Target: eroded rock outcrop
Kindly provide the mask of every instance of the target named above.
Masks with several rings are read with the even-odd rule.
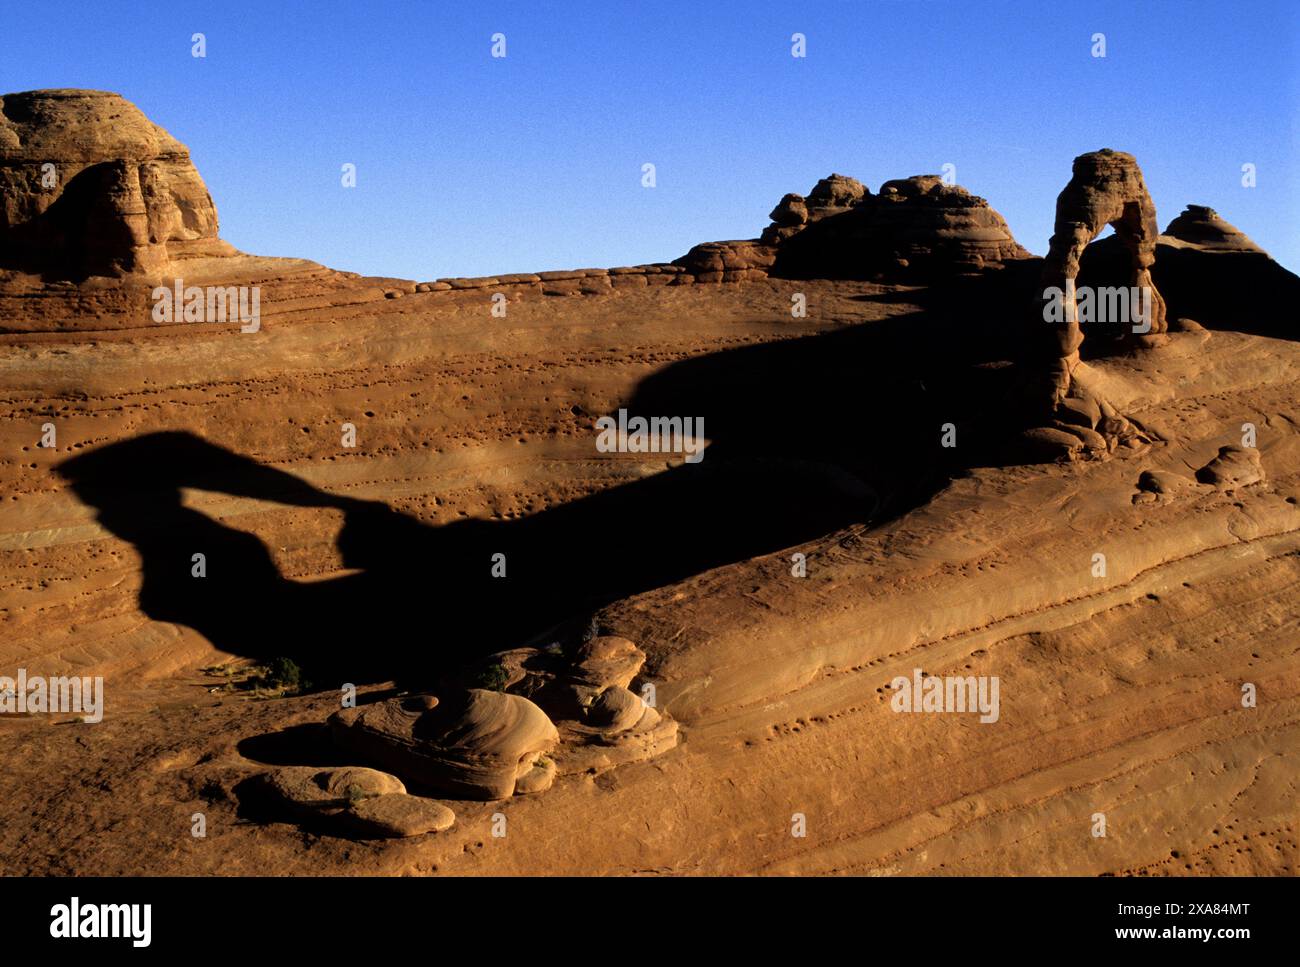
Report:
[[[1300,278],[1277,262],[1258,244],[1207,206],[1189,204],[1157,239],[1151,276],[1164,305],[1169,332],[1189,331],[1188,320],[1195,321],[1190,331],[1229,329],[1261,335],[1285,338],[1296,338],[1295,304],[1300,303]],[[1080,284],[1088,286],[1125,286],[1130,274],[1131,259],[1123,240],[1116,235],[1092,243],[1083,257]]]
[[[818,181],[807,197],[792,193],[785,195],[769,215],[773,222],[762,233],[760,240],[764,245],[775,246],[796,234],[808,225],[857,206],[871,195],[870,189],[855,179],[835,173]]]
[[[413,784],[457,798],[489,800],[505,799],[519,792],[541,791],[546,770],[544,763],[538,776],[538,759],[554,747],[559,737],[555,726],[539,707],[524,697],[482,689],[437,697],[426,695],[392,699],[372,705],[338,711],[328,720],[336,745],[366,761],[389,770]],[[525,789],[516,787],[522,778]]]
[[[447,830],[455,823],[455,814],[451,809],[436,801],[409,795],[400,780],[391,775],[364,767],[325,769],[288,766],[255,777],[245,797],[253,804],[267,808],[289,819],[344,835],[366,838],[402,838]]]
[[[772,222],[757,240],[704,243],[675,262],[702,282],[729,282],[769,276],[781,278],[826,278],[907,282],[925,281],[951,274],[975,272],[1030,255],[1014,239],[1004,219],[982,199],[934,174],[887,181],[876,195],[854,178],[834,173],[820,180],[806,196],[786,194],[770,214]]]
[[[578,646],[571,656],[541,649],[517,648],[491,657],[506,690],[527,696],[547,712],[558,728],[560,740],[552,755],[558,775],[603,771],[628,763],[644,761],[668,751],[678,743],[678,723],[651,705],[633,688],[647,657],[633,641],[617,636],[596,636]]]
[[[936,174],[887,181],[876,196],[852,180],[837,175],[819,182],[804,204],[809,216],[802,222],[794,222],[800,199],[788,195],[773,213],[773,222],[762,238],[777,248],[771,274],[798,279],[817,277],[904,281],[929,279],[955,273],[976,271],[1030,255],[1014,239],[1004,219],[983,200],[957,185],[948,185]]]
[[[1229,329],[1282,338],[1296,338],[1296,304],[1300,302],[1300,278],[1277,262],[1258,244],[1207,206],[1190,205],[1170,223],[1158,240],[1153,276],[1165,301],[1169,319],[1191,318],[1209,329]]]
[[[1034,393],[1040,405],[1049,411],[1068,397],[1084,337],[1074,293],[1084,249],[1110,224],[1128,256],[1128,289],[1144,295],[1147,317],[1140,323],[1147,331],[1134,337],[1142,344],[1153,345],[1166,330],[1165,305],[1152,280],[1150,270],[1155,261],[1158,232],[1155,209],[1136,161],[1130,154],[1105,149],[1076,157],[1071,180],[1058,197],[1054,231],[1043,267],[1040,286],[1042,301],[1035,301],[1036,326],[1043,335],[1040,344],[1043,359]],[[1045,322],[1042,312],[1048,298],[1058,298],[1063,293],[1061,322]]]
[[[960,271],[981,269],[988,265],[1026,257],[1030,254],[1015,241],[1003,217],[982,198],[971,194],[962,186],[945,184],[939,176],[925,175],[886,182],[881,188],[873,221],[880,243],[882,260],[892,257],[907,266]]]
[[[1196,471],[1196,479],[1203,484],[1209,484],[1221,490],[1229,490],[1259,482],[1265,479],[1265,475],[1260,454],[1258,449],[1229,445],[1220,448],[1216,457],[1203,467]]]
[[[85,90],[43,90],[4,95],[0,100],[0,267],[76,282],[89,276],[160,275],[176,260],[188,257],[231,254],[234,250],[219,240],[216,208],[185,147],[118,94]]]
[[[1264,250],[1238,229],[1219,216],[1214,209],[1199,205],[1187,205],[1182,213],[1173,219],[1158,240],[1160,244],[1167,244],[1177,247],[1191,246],[1206,252],[1236,252],[1266,254]]]
[[[776,251],[773,247],[754,240],[704,242],[694,247],[676,263],[701,282],[738,282],[767,277],[776,257]]]

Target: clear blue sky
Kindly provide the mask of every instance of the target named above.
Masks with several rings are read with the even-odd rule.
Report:
[[[246,252],[308,257],[337,268],[416,279],[670,260],[701,240],[755,237],[778,198],[834,171],[858,177],[876,191],[884,180],[956,166],[957,180],[1005,214],[1019,242],[1041,255],[1051,233],[1054,203],[1076,154],[1106,146],[1136,154],[1152,191],[1162,228],[1188,203],[1210,204],[1293,270],[1300,269],[1300,3],[1290,0],[1136,2],[711,2],[301,2],[43,2],[25,5],[7,0],[0,35],[0,91],[76,86],[120,92],[187,145],[219,208],[223,236]],[[357,165],[357,188],[340,187],[340,166]],[[807,35],[807,58],[790,56],[791,34]],[[641,187],[641,165],[656,164],[658,187]],[[491,58],[491,34],[507,37],[507,58]],[[207,58],[191,57],[192,33],[206,34]],[[1244,163],[1257,165],[1257,188],[1240,185]],[[1093,33],[1106,34],[1107,57],[1091,57]]]

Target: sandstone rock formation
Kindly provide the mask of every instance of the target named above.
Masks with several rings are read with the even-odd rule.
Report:
[[[1030,255],[1016,242],[1003,218],[982,199],[955,185],[945,184],[939,175],[925,175],[885,182],[878,196],[854,178],[834,173],[818,182],[807,196],[786,194],[770,214],[772,221],[758,240],[715,242],[700,244],[675,262],[701,282],[731,282],[771,276],[783,278],[835,278],[886,281],[916,281],[954,273],[977,271]]]
[[[1054,232],[1042,271],[1036,325],[1044,335],[1038,343],[1045,359],[1041,372],[1035,374],[1035,394],[1040,404],[1049,409],[1069,396],[1073,373],[1079,362],[1079,350],[1084,338],[1073,293],[1085,248],[1110,224],[1126,250],[1130,267],[1127,285],[1138,291],[1150,290],[1149,332],[1136,337],[1140,343],[1150,345],[1166,330],[1165,305],[1151,278],[1158,234],[1155,210],[1136,160],[1129,154],[1105,149],[1075,158],[1072,179],[1058,197]],[[1056,324],[1043,322],[1042,307],[1052,291],[1065,294],[1063,320]]]
[[[518,792],[542,790],[541,776],[534,775],[539,757],[553,748],[559,736],[547,715],[528,699],[495,691],[472,689],[462,695],[452,694],[438,698],[428,695],[394,699],[361,708],[343,709],[328,720],[336,744],[364,760],[385,767],[412,783],[458,798],[485,800],[505,799]],[[525,789],[516,785],[523,778]]]
[[[282,812],[289,818],[360,838],[402,838],[449,829],[455,822],[454,812],[441,803],[407,794],[405,787],[396,777],[368,768],[349,767],[323,770],[289,766],[256,777],[249,794],[252,800]]]
[[[767,277],[776,257],[776,249],[755,240],[705,242],[694,247],[677,262],[699,282],[738,282]]]
[[[646,660],[646,655],[633,641],[617,636],[597,636],[581,644],[571,657],[531,648],[519,648],[492,656],[491,660],[500,671],[504,688],[529,697],[549,714],[559,729],[560,741],[552,756],[558,775],[601,771],[652,758],[676,747],[679,729],[675,720],[650,705],[631,688]]]
[[[647,656],[637,645],[628,639],[616,636],[597,636],[582,644],[576,652],[571,670],[563,679],[563,683],[579,706],[586,707],[601,694],[611,688],[628,689],[644,664]]]
[[[1171,221],[1158,241],[1176,247],[1192,246],[1202,251],[1215,252],[1240,252],[1266,254],[1264,250],[1238,229],[1220,217],[1214,209],[1198,205],[1187,205],[1184,211]]]
[[[945,184],[938,175],[925,175],[888,181],[875,196],[855,181],[835,175],[818,183],[806,201],[788,195],[772,214],[773,222],[761,239],[777,247],[772,274],[781,277],[804,278],[817,277],[886,280],[913,280],[978,270],[1010,260],[1028,257],[1029,253],[1016,243],[1004,219],[983,200],[959,186]],[[801,202],[808,215],[803,221],[796,221]]]
[[[231,254],[234,250],[219,240],[216,208],[185,147],[118,94],[84,90],[42,90],[4,95],[0,100],[0,266],[55,279],[81,280],[89,276],[157,275],[166,271],[172,261],[188,257]]]
[[[1270,257],[1269,253],[1206,205],[1188,205],[1157,239],[1151,276],[1164,305],[1169,331],[1185,331],[1183,320],[1193,320],[1205,329],[1233,329],[1292,339],[1295,334],[1293,306],[1300,301],[1300,278]],[[1080,285],[1127,285],[1131,272],[1131,254],[1118,234],[1091,244],[1083,257]]]
[[[1277,262],[1261,247],[1207,206],[1188,205],[1159,238],[1153,275],[1166,303],[1170,318],[1191,318],[1209,329],[1232,329],[1285,338],[1295,338],[1295,306],[1300,300],[1300,278]]]
[[[765,229],[760,238],[764,244],[775,246],[801,231],[808,224],[819,221],[828,216],[843,212],[858,205],[871,195],[870,189],[855,179],[834,173],[818,181],[806,198],[796,194],[786,194],[769,215],[773,223]]]
[[[1197,482],[1189,477],[1168,470],[1148,469],[1142,472],[1137,483],[1138,492],[1133,498],[1132,503],[1137,504],[1166,502],[1197,492]]]
[[[1212,485],[1222,491],[1259,482],[1266,479],[1259,450],[1252,447],[1248,448],[1232,445],[1220,447],[1216,457],[1196,472],[1196,478],[1199,482]]]

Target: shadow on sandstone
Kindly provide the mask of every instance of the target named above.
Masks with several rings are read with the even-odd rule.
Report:
[[[864,293],[862,300],[912,303],[915,311],[819,334],[711,353],[671,364],[642,381],[625,405],[631,415],[703,418],[709,445],[702,463],[686,464],[513,521],[468,520],[432,526],[378,503],[326,493],[293,476],[185,433],[153,433],[71,458],[58,469],[109,531],[134,545],[142,560],[141,608],[150,618],[194,627],[222,650],[260,660],[292,657],[317,686],[395,680],[422,684],[466,661],[519,645],[574,634],[602,605],[734,562],[778,552],[855,524],[883,524],[927,501],[950,480],[974,468],[1026,462],[1017,435],[1029,417],[1019,400],[1041,259],[1024,257],[998,270],[956,276],[908,294]],[[1265,257],[1200,253],[1161,246],[1154,276],[1172,311],[1210,326],[1294,338],[1282,305],[1298,280]],[[348,575],[314,583],[283,578],[264,542],[182,503],[183,488],[337,511],[345,516],[337,546]],[[1124,265],[1106,239],[1088,247],[1081,284],[1123,284]],[[1091,357],[1132,349],[1095,331],[1084,348]],[[492,555],[506,554],[507,577],[492,577]],[[206,578],[191,576],[195,553],[206,555]],[[941,445],[949,423],[957,446]]]
[[[1153,284],[1165,300],[1170,323],[1186,317],[1211,330],[1229,330],[1253,335],[1294,340],[1300,339],[1300,325],[1297,321],[1296,307],[1300,302],[1300,278],[1261,251],[1223,252],[1203,251],[1159,241],[1156,247],[1156,260],[1151,270]],[[1090,244],[1081,263],[1079,285],[1121,285],[1128,257],[1118,239],[1112,236]]]
[[[643,382],[626,405],[632,414],[704,417],[706,458],[515,520],[466,520],[434,527],[375,502],[335,495],[188,433],[156,432],[74,457],[57,468],[105,528],[136,547],[142,562],[141,610],[151,618],[193,627],[222,650],[259,660],[289,656],[317,686],[394,680],[419,684],[471,659],[580,628],[601,605],[727,564],[780,551],[854,524],[884,522],[924,500],[966,468],[996,461],[1012,370],[1001,361],[1014,338],[995,315],[982,315],[984,304],[965,297],[943,307],[814,336],[719,352],[671,365]],[[338,549],[347,575],[311,583],[286,579],[262,540],[182,503],[185,488],[343,513]],[[955,423],[958,447],[940,446],[944,423]],[[507,577],[492,577],[492,555],[506,554]],[[206,577],[191,575],[197,553],[205,555]]]

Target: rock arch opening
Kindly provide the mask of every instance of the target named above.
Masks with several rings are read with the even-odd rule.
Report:
[[[1048,411],[1056,411],[1070,395],[1084,337],[1081,325],[1090,322],[1122,323],[1130,326],[1130,334],[1136,345],[1155,346],[1166,329],[1166,307],[1150,276],[1159,235],[1155,209],[1136,160],[1129,154],[1105,149],[1079,156],[1074,160],[1071,180],[1058,196],[1054,229],[1039,284],[1043,305],[1058,297],[1062,311],[1055,320],[1046,310],[1037,325],[1044,334],[1042,381],[1034,385],[1034,396]],[[1128,254],[1128,279],[1123,301],[1110,294],[1078,293],[1076,283],[1084,250],[1110,226]],[[1118,310],[1124,318],[1107,319]]]

